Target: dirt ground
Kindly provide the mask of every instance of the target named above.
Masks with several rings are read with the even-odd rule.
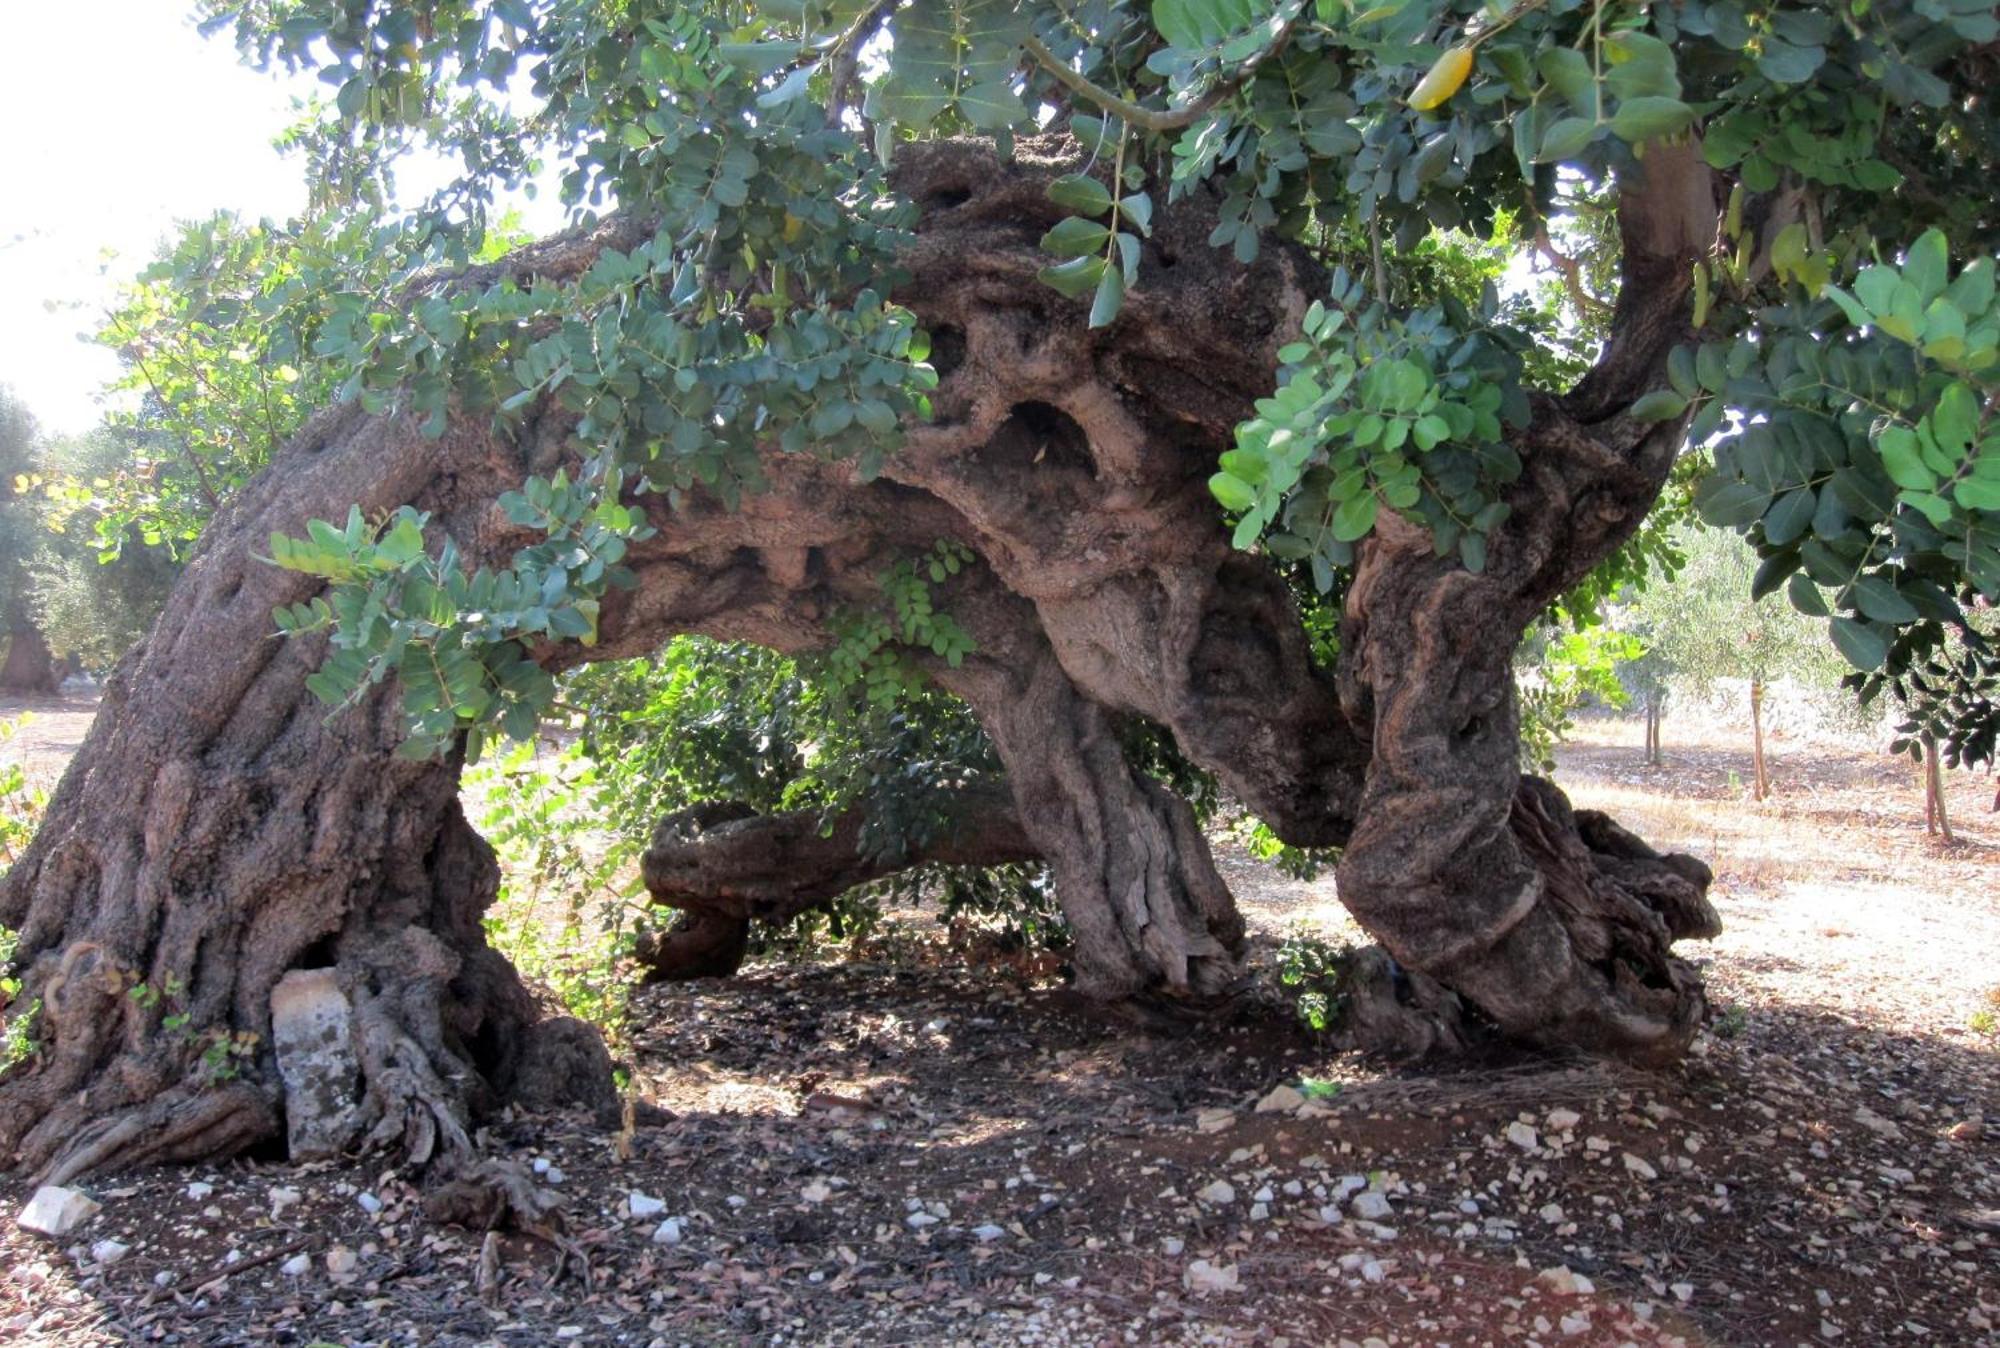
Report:
[[[738,979],[642,991],[621,1056],[642,1107],[624,1139],[572,1117],[499,1118],[483,1138],[563,1195],[590,1286],[527,1237],[493,1242],[481,1299],[481,1236],[424,1220],[418,1189],[374,1164],[295,1168],[268,1160],[132,1174],[93,1187],[104,1211],[65,1247],[0,1228],[0,1341],[73,1344],[745,1344],[1793,1345],[2000,1344],[2000,1037],[2000,926],[1992,781],[1956,773],[1950,785],[1956,846],[1927,836],[1913,770],[1866,749],[1804,740],[1774,744],[1775,798],[1750,802],[1748,754],[1724,730],[1668,724],[1668,766],[1645,768],[1636,722],[1587,723],[1557,774],[1579,803],[1608,809],[1644,837],[1709,859],[1727,932],[1701,954],[1718,1013],[1687,1062],[1668,1073],[1510,1055],[1426,1068],[1383,1065],[1329,1052],[1270,1005],[1197,1033],[1148,1032],[1104,1017],[1061,992],[976,968],[916,932],[858,962],[754,968]],[[1350,932],[1328,881],[1292,884],[1235,851],[1223,863],[1265,945],[1300,923],[1337,940]],[[34,772],[51,773],[88,724],[88,704],[49,704],[22,738]]]

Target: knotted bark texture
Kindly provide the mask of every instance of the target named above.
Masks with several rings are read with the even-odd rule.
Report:
[[[1207,246],[1216,206],[1198,193],[1162,212],[1122,318],[1105,330],[1037,281],[1039,236],[1062,215],[1043,189],[1083,159],[1065,139],[1022,141],[1008,164],[971,141],[899,148],[899,183],[924,209],[899,293],[934,335],[937,410],[874,481],[805,456],[770,456],[768,488],[741,505],[638,498],[660,532],[628,556],[639,585],[606,602],[596,648],[552,644],[534,653],[548,668],[649,652],[682,631],[800,651],[823,647],[840,612],[882,603],[878,578],[892,564],[952,538],[980,559],[934,594],[979,644],[961,666],[932,672],[976,711],[1005,761],[1010,811],[938,846],[1047,861],[1075,936],[1079,987],[1095,996],[1204,999],[1240,972],[1244,928],[1186,803],[1129,766],[1117,744],[1119,717],[1147,716],[1292,843],[1347,846],[1342,895],[1403,965],[1465,995],[1513,1032],[1613,1051],[1662,1051],[1686,1040],[1700,995],[1667,943],[1711,928],[1699,865],[1651,852],[1517,773],[1509,653],[1538,609],[1636,527],[1664,475],[1674,428],[1629,426],[1616,412],[1651,385],[1683,324],[1688,228],[1627,232],[1627,272],[1658,283],[1574,397],[1544,400],[1520,445],[1529,470],[1483,577],[1441,562],[1393,520],[1364,549],[1351,593],[1338,681],[1316,669],[1283,583],[1260,559],[1232,551],[1204,483],[1324,278],[1302,253],[1272,242],[1247,269]],[[19,928],[25,999],[42,1000],[41,1053],[0,1084],[0,1152],[46,1174],[225,1152],[280,1130],[275,1070],[256,1046],[220,1081],[201,1051],[224,1035],[266,1035],[272,986],[290,968],[333,967],[355,1008],[368,1137],[459,1154],[480,1111],[501,1099],[606,1101],[609,1064],[577,1026],[546,1018],[480,932],[496,866],[456,805],[458,764],[404,762],[390,689],[331,716],[303,690],[322,645],[271,636],[271,609],[310,597],[315,582],[257,561],[272,530],[301,534],[308,520],[416,504],[474,565],[502,565],[530,539],[494,505],[498,494],[573,457],[569,417],[549,403],[511,434],[468,416],[431,442],[406,422],[337,409],[314,421],[217,521],[150,638],[124,663],[35,843],[0,885],[0,922]],[[780,914],[871,873],[868,860],[802,836],[798,821],[734,819],[714,810],[663,827],[647,869],[691,914],[676,959],[727,967],[745,919]],[[643,225],[615,220],[597,233],[544,244],[474,279],[573,274],[602,248],[642,241]],[[810,885],[758,875],[756,851],[771,837],[826,866]],[[1685,155],[1675,191],[1706,188]]]

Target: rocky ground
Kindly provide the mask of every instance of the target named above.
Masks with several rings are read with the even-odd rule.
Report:
[[[864,961],[756,969],[738,980],[643,991],[621,1052],[641,1107],[629,1132],[601,1133],[582,1118],[501,1118],[484,1140],[565,1198],[574,1261],[530,1237],[488,1238],[425,1218],[421,1190],[373,1165],[303,1168],[247,1159],[204,1170],[137,1173],[91,1187],[102,1211],[64,1241],[0,1233],[0,1337],[30,1344],[682,1344],[2000,1344],[2000,1130],[2000,1045],[1985,1014],[2000,1011],[2000,936],[1989,781],[1955,782],[1956,847],[1929,840],[1909,770],[1848,748],[1778,744],[1776,799],[1746,802],[1747,756],[1720,736],[1686,739],[1662,771],[1638,764],[1635,726],[1587,726],[1560,777],[1582,802],[1613,808],[1643,833],[1712,859],[1728,934],[1706,953],[1719,1015],[1686,1064],[1666,1074],[1508,1056],[1419,1070],[1331,1054],[1269,1002],[1199,1035],[1146,1032],[914,936],[876,947]],[[1234,855],[1230,875],[1266,937],[1301,923],[1341,938],[1329,883],[1288,884]]]

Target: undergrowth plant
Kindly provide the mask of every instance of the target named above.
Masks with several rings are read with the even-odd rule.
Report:
[[[4,1025],[0,1025],[0,1075],[31,1058],[34,1048],[34,1026],[41,1008],[38,998],[17,1005],[21,986],[14,963],[19,933],[0,926],[0,1015],[4,1015]],[[28,782],[23,764],[17,758],[0,762],[0,876],[10,868],[37,828],[46,807],[46,793]],[[0,747],[9,744],[30,718],[26,715],[0,721]]]
[[[1345,1015],[1349,996],[1345,981],[1354,951],[1352,945],[1330,943],[1308,926],[1297,925],[1288,932],[1278,951],[1279,981],[1301,1022],[1321,1035],[1337,1028]]]

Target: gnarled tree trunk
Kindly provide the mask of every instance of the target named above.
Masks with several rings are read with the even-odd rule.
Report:
[[[1230,985],[1244,956],[1243,927],[1186,804],[1127,764],[1111,731],[1122,714],[1150,717],[1290,842],[1345,847],[1341,896],[1402,964],[1464,994],[1514,1033],[1617,1052],[1668,1052],[1686,1041],[1700,1008],[1699,987],[1667,946],[1713,926],[1698,862],[1662,857],[1518,771],[1509,655],[1527,621],[1635,528],[1663,479],[1679,428],[1630,425],[1618,413],[1653,383],[1685,321],[1686,263],[1714,219],[1698,157],[1655,146],[1625,231],[1629,303],[1599,371],[1569,399],[1542,399],[1519,445],[1527,470],[1483,576],[1435,559],[1427,541],[1390,518],[1360,552],[1337,680],[1316,669],[1282,583],[1260,560],[1232,551],[1204,482],[1323,280],[1304,254],[1274,244],[1245,269],[1208,247],[1215,203],[1199,195],[1160,212],[1142,284],[1107,330],[1038,282],[1040,235],[1062,215],[1043,189],[1082,158],[1066,140],[1021,141],[1010,164],[973,142],[899,147],[899,183],[924,209],[901,297],[935,335],[936,414],[871,483],[847,465],[773,455],[767,488],[733,512],[710,500],[639,499],[660,532],[628,555],[639,585],[605,603],[598,646],[553,645],[533,652],[548,667],[648,652],[679,631],[811,650],[843,608],[881,602],[876,578],[892,562],[952,538],[980,559],[936,595],[979,646],[937,679],[970,702],[1004,759],[1021,846],[1052,866],[1086,992],[1202,999]],[[416,1153],[463,1150],[470,1120],[493,1099],[603,1098],[608,1065],[571,1023],[547,1019],[480,934],[495,864],[456,806],[457,764],[402,761],[390,691],[331,715],[303,690],[322,645],[271,636],[271,609],[309,597],[315,582],[256,561],[271,531],[409,503],[429,512],[471,565],[502,565],[530,539],[491,505],[499,493],[566,460],[570,420],[551,403],[514,436],[467,416],[430,442],[405,421],[336,410],[315,421],[215,524],[150,638],[123,663],[41,834],[0,887],[0,922],[20,928],[27,997],[43,1001],[40,1057],[0,1084],[0,1151],[46,1173],[218,1153],[276,1131],[280,1104],[269,1052],[254,1049],[234,1080],[215,1081],[200,1051],[215,1035],[266,1035],[272,987],[291,968],[331,967],[356,1010],[359,1108],[372,1140],[402,1136]],[[570,275],[603,248],[640,241],[638,225],[618,222],[528,251],[498,272]],[[690,941],[693,957],[726,966],[742,918],[798,901],[751,885]]]

